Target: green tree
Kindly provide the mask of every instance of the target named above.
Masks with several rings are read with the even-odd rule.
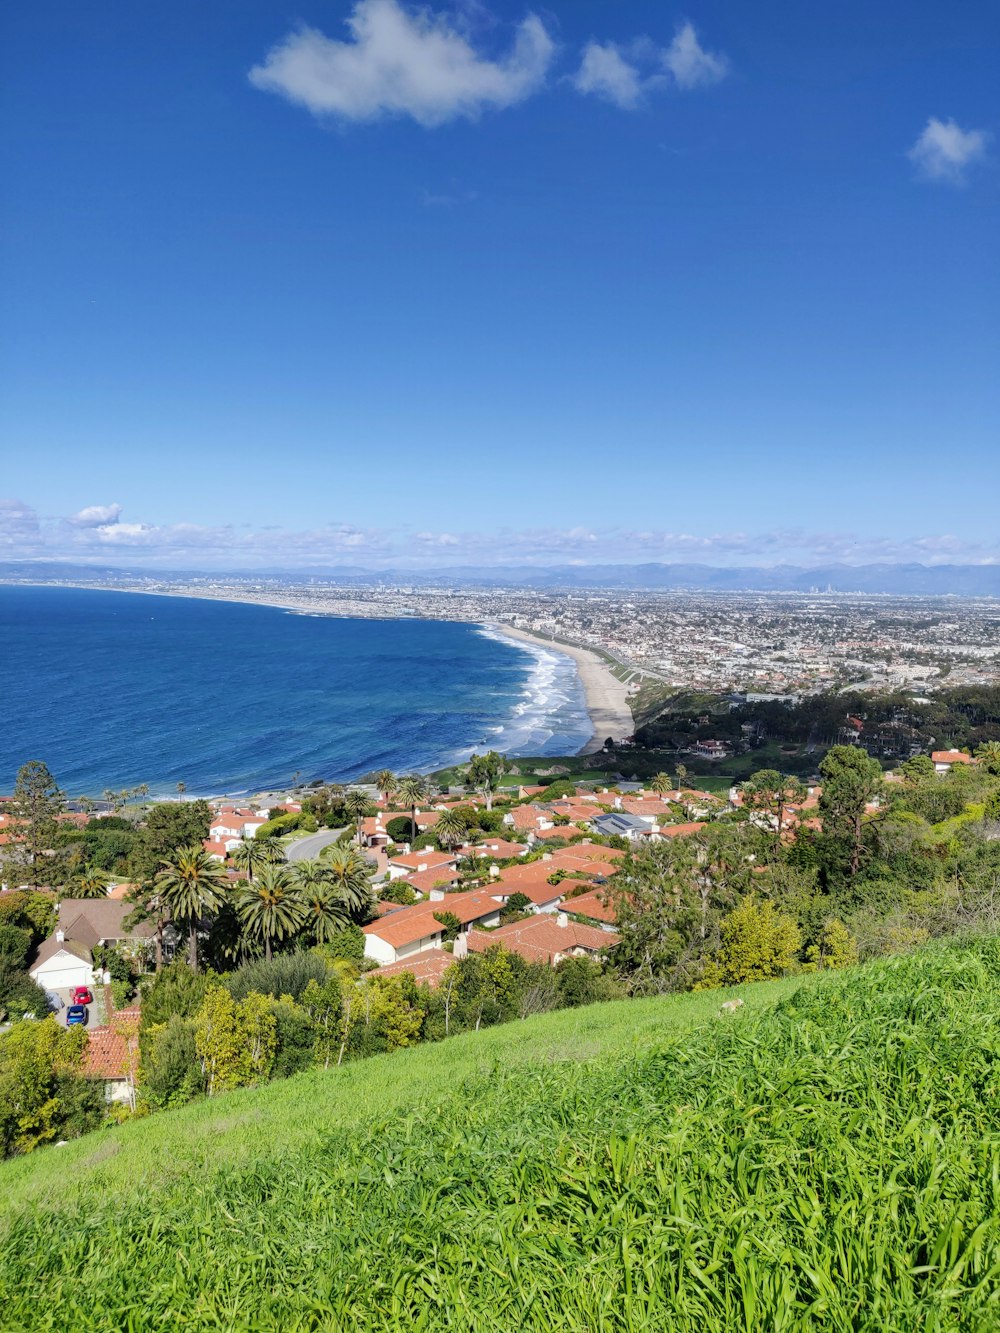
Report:
[[[130,856],[129,869],[131,877],[140,882],[147,882],[154,878],[163,862],[174,858],[181,849],[202,844],[208,836],[211,814],[208,804],[203,800],[180,802],[157,802],[148,811]]]
[[[460,808],[450,808],[443,812],[433,831],[441,846],[447,848],[454,848],[467,839],[469,834],[469,829],[467,818]]]
[[[789,806],[803,802],[807,796],[807,789],[798,778],[782,774],[776,770],[764,769],[753,774],[740,787],[744,808],[765,814],[774,833],[775,844],[780,844],[785,829]]]
[[[674,790],[673,782],[669,774],[661,771],[654,776],[649,785],[651,790],[662,795],[666,794]]]
[[[35,759],[22,765],[17,772],[13,796],[7,807],[19,854],[27,865],[22,874],[33,887],[41,884],[46,877],[45,853],[52,848],[58,828],[57,817],[64,809],[65,797],[44,762]]]
[[[277,1023],[268,998],[253,992],[238,1003],[223,986],[210,985],[195,1021],[195,1048],[202,1067],[206,1091],[209,1096],[236,1088],[252,1086],[268,1079],[274,1060],[277,1046]]]
[[[462,928],[462,922],[458,916],[447,910],[433,912],[433,919],[442,926],[442,942],[449,942],[454,941],[460,933]]]
[[[864,849],[864,817],[867,805],[883,788],[882,766],[857,746],[835,746],[828,751],[820,765],[820,772],[823,782],[819,805],[824,834],[834,848],[842,849],[848,872],[852,878],[858,874]]]
[[[344,903],[353,920],[367,920],[370,915],[375,901],[370,878],[371,869],[365,859],[354,846],[335,845],[327,851],[326,860],[332,883],[338,896]]]
[[[341,982],[331,972],[323,983],[310,979],[301,998],[301,1002],[311,1019],[313,1031],[313,1052],[315,1063],[327,1069],[335,1058],[340,1045],[343,1002]]]
[[[388,807],[389,800],[396,791],[397,787],[397,781],[395,776],[389,769],[381,769],[375,775],[374,783]]]
[[[365,818],[371,816],[374,810],[373,804],[365,792],[357,788],[351,788],[346,794],[344,800],[345,811],[350,819],[354,822],[357,841],[360,849],[362,843],[362,823]]]
[[[65,1109],[59,1095],[59,1081],[62,1076],[75,1073],[79,1068],[87,1042],[86,1033],[80,1028],[62,1028],[51,1016],[39,1022],[17,1023],[0,1041],[0,1157],[27,1152],[59,1136],[65,1117]]]
[[[330,942],[350,921],[351,917],[344,899],[337,891],[328,864],[316,859],[296,862],[294,871],[304,912],[304,927],[319,944]]]
[[[914,787],[932,779],[936,776],[935,766],[929,755],[919,754],[905,761],[900,767],[900,772],[909,787]]]
[[[470,758],[467,774],[469,783],[484,797],[487,811],[491,810],[494,796],[500,784],[500,779],[508,770],[509,766],[506,758],[493,749],[481,756],[474,753]]]
[[[202,918],[218,910],[225,901],[229,881],[222,866],[197,844],[177,851],[172,858],[165,860],[155,882],[156,901],[172,921],[189,932],[189,965],[195,973],[198,969],[197,930]]]
[[[88,868],[82,877],[68,886],[67,896],[76,899],[98,899],[107,897],[109,880],[106,874],[94,868]]]
[[[0,964],[15,970],[24,969],[32,944],[32,936],[30,931],[21,927],[9,924],[0,924]]]
[[[701,986],[707,987],[731,985],[778,978],[794,970],[802,943],[801,935],[794,919],[781,913],[770,900],[759,900],[750,893],[721,923],[721,944],[714,959],[706,967]]]
[[[266,866],[273,865],[283,860],[283,853],[275,838],[248,837],[244,836],[232,851],[232,857],[235,867],[246,874],[248,881],[252,883],[255,876]]]
[[[236,909],[244,929],[249,937],[263,942],[266,961],[271,961],[273,944],[295,934],[304,924],[305,912],[295,877],[289,866],[271,864],[260,871],[256,880],[237,887],[235,895]]]
[[[858,946],[856,940],[843,922],[836,918],[829,918],[824,924],[817,941],[807,951],[806,956],[809,962],[822,968],[837,969],[852,966],[858,962]]]
[[[979,759],[983,769],[992,776],[1000,776],[1000,741],[989,741],[979,746],[975,752],[975,757]]]
[[[141,1056],[139,1082],[142,1096],[153,1108],[160,1109],[182,1105],[204,1091],[204,1077],[196,1047],[194,1019],[173,1014],[165,1022],[153,1024],[140,1035]]]
[[[411,842],[415,842],[417,835],[417,814],[420,806],[427,797],[427,783],[420,775],[409,775],[399,780],[396,791],[398,798],[409,809],[411,818]]]

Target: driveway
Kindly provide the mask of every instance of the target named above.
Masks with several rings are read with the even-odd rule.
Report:
[[[316,858],[323,849],[336,841],[345,830],[341,829],[325,829],[313,834],[308,835],[289,845],[286,852],[287,860],[291,862]]]

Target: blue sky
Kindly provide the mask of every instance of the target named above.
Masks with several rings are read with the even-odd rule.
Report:
[[[1000,82],[1000,9],[990,0],[944,9],[925,0],[841,4],[574,2],[533,9],[499,0],[418,9],[393,0],[284,4],[247,0],[155,4],[21,0],[3,17],[3,274],[0,553],[179,567],[677,560],[720,563],[1000,560]]]

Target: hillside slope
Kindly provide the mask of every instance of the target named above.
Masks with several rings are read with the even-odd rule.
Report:
[[[592,1007],[232,1095],[9,1164],[1,1170],[0,1325],[12,1329],[436,1329],[641,1330],[986,1329],[1000,1325],[1000,946],[991,939],[878,964],[842,978],[744,988],[747,1007],[732,1019],[718,1018],[719,993]]]

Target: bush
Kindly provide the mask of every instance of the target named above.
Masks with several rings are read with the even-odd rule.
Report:
[[[312,952],[334,964],[339,961],[351,963],[361,963],[364,959],[365,936],[360,926],[351,922],[341,930],[331,941],[315,947]]]
[[[409,842],[412,829],[411,820],[407,817],[398,816],[389,820],[386,825],[386,830],[390,838],[395,842]]]
[[[32,942],[32,938],[30,930],[14,925],[0,925],[0,965],[5,965],[16,970],[24,970]]]
[[[311,950],[286,954],[278,954],[270,962],[263,960],[252,962],[221,978],[221,983],[238,1002],[253,992],[278,999],[283,996],[290,996],[294,1001],[300,997],[311,978],[322,984],[326,980],[327,969],[324,961]]]
[[[128,1007],[134,992],[134,988],[130,980],[113,979],[110,984],[110,988],[113,1005],[116,1010],[124,1009]]]
[[[0,1017],[5,1015],[12,1019],[16,1019],[27,1013],[42,1017],[50,1012],[46,993],[25,971],[0,963]]]
[[[149,1030],[144,1044],[140,1075],[141,1096],[154,1108],[164,1108],[183,1104],[203,1091],[204,1081],[196,1050],[194,1021],[175,1014],[165,1023],[156,1025]]]

